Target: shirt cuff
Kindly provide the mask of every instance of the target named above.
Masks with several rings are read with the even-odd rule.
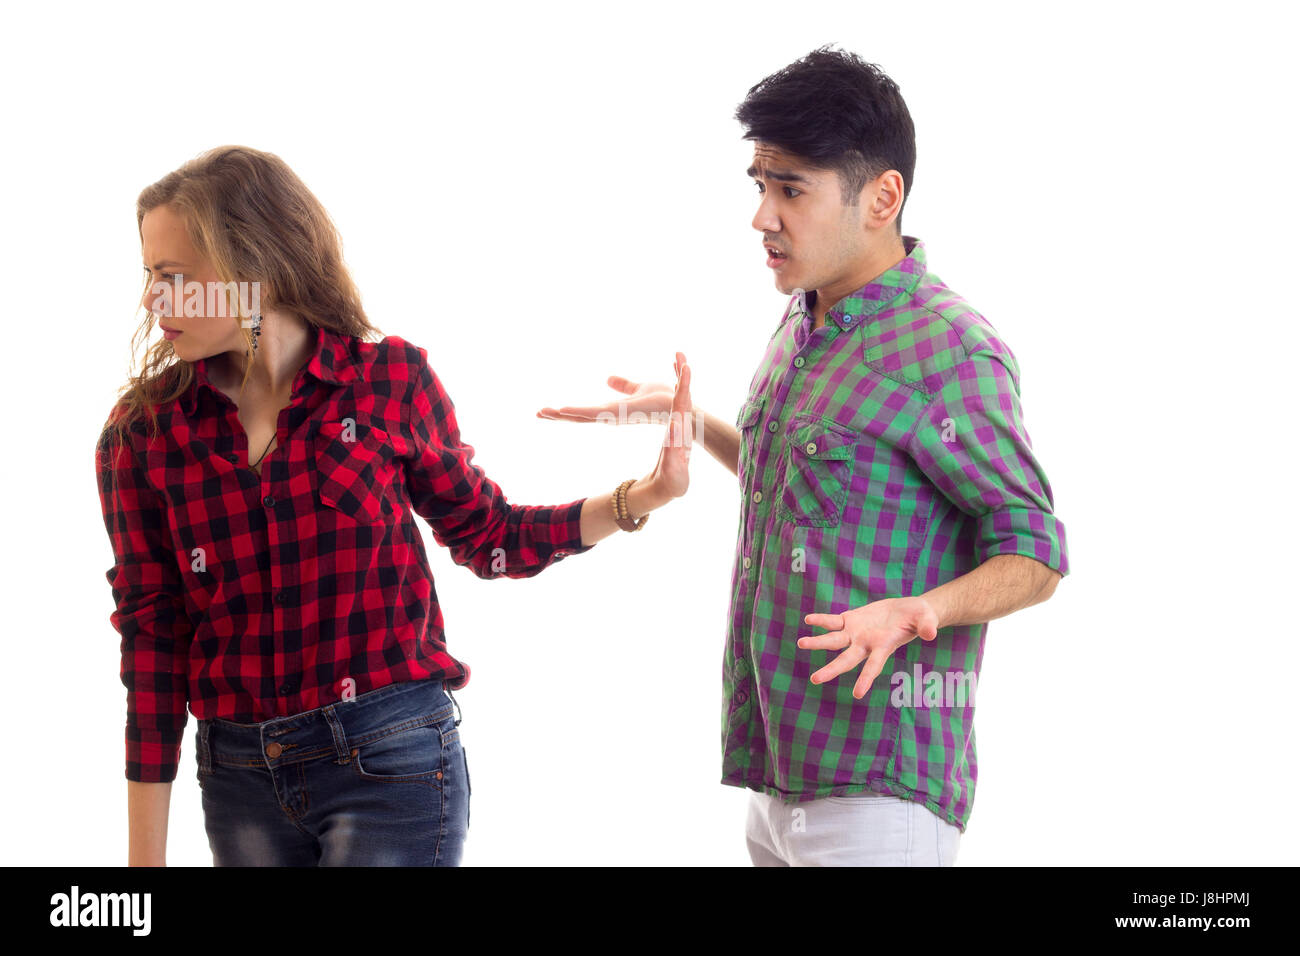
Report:
[[[554,531],[554,555],[556,559],[569,555],[584,553],[596,545],[583,545],[581,533],[581,514],[586,498],[554,508],[552,515]]]
[[[1015,554],[1033,558],[1065,576],[1069,572],[1064,523],[1053,514],[1034,508],[1006,508],[986,514],[979,519],[978,532],[979,559],[981,563],[991,557],[1004,554]]]
[[[181,738],[155,731],[139,730],[128,725],[126,729],[126,778],[131,781],[142,782],[172,782],[177,775],[182,742]]]

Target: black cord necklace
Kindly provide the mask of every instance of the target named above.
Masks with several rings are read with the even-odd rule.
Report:
[[[250,464],[250,468],[256,468],[256,467],[266,455],[275,439],[275,435],[273,434],[272,438],[268,443],[266,448],[256,461]]]

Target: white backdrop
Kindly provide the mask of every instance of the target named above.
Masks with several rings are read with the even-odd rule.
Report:
[[[828,41],[878,63],[899,82],[918,129],[918,163],[902,226],[926,242],[932,269],[990,319],[1020,357],[1026,418],[1067,526],[1072,572],[1050,602],[991,625],[976,723],[981,780],[957,864],[1293,863],[1295,614],[1294,407],[1285,391],[1296,353],[1292,74],[1281,67],[1296,26],[1283,4],[1088,4],[1070,12],[1039,4],[747,3],[644,5],[186,4],[43,5],[38,13],[6,13],[2,239],[12,343],[2,399],[11,416],[4,471],[3,634],[6,659],[3,862],[81,865],[125,862],[124,705],[106,572],[112,561],[94,486],[93,443],[125,373],[141,267],[133,204],[140,189],[206,148],[235,142],[280,154],[336,218],[371,321],[428,349],[478,461],[516,503],[559,503],[608,490],[652,466],[659,431],[539,421],[538,407],[604,400],[607,374],[671,382],[674,350],[687,354],[698,404],[731,421],[785,300],[774,289],[751,221],[757,199],[733,110],[752,83]],[[475,671],[460,698],[474,793],[465,864],[744,864],[744,792],[719,785],[720,668],[738,504],[734,478],[698,448],[690,492],[635,535],[620,534],[528,581],[479,581],[428,540],[451,649]],[[169,863],[210,866],[195,777],[192,718],[172,802]]]

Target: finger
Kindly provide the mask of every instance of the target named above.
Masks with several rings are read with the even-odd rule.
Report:
[[[667,425],[661,444],[662,448],[675,448],[684,447],[683,432],[683,415],[673,410],[669,413]]]
[[[685,421],[691,417],[692,411],[692,403],[690,395],[690,382],[691,374],[689,366],[683,364],[677,390],[674,397],[674,412]],[[689,448],[693,432],[689,429],[684,429],[684,446]]]
[[[808,635],[799,637],[796,643],[798,647],[806,649],[839,650],[848,646],[849,638],[846,631],[840,630],[821,635]]]
[[[873,683],[880,673],[891,652],[882,647],[877,647],[869,656],[860,675],[855,683],[853,693],[854,697],[860,699],[868,693]]]
[[[590,422],[595,420],[594,417],[587,417],[572,414],[570,411],[556,409],[547,407],[537,411],[537,417],[554,420],[560,420]]]
[[[609,376],[606,383],[612,388],[626,394],[633,394],[641,384],[632,382],[625,378],[620,376]]]
[[[683,413],[684,433],[684,445],[688,459],[695,437],[694,428],[695,424],[694,419],[694,415],[690,408],[689,391],[687,394],[687,410]],[[689,369],[688,371],[688,385],[689,383]]]
[[[823,667],[811,675],[810,679],[813,684],[822,684],[851,669],[863,660],[866,655],[865,651],[856,645],[851,645]]]
[[[575,415],[564,410],[548,409],[542,409],[537,413],[537,417],[552,420],[569,421],[583,423],[591,423],[595,422],[607,424],[617,424],[617,416],[612,413],[599,414],[595,416]]]
[[[830,630],[836,630],[844,628],[843,616],[840,614],[811,613],[804,616],[804,623],[814,627],[821,627]]]
[[[545,417],[561,418],[565,420],[580,421],[593,421],[605,423],[617,423],[619,417],[617,408],[609,405],[600,406],[566,406],[558,408],[545,407],[539,412]]]

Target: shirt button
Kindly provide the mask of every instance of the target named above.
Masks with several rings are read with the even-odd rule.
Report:
[[[270,507],[274,505],[275,501],[274,497],[272,495],[268,495],[263,498],[263,503],[266,507]]]
[[[775,421],[769,421],[767,427],[770,432],[775,432],[778,427],[778,423]]]
[[[762,499],[762,495],[761,491],[755,491],[752,496],[753,501],[758,504]]]
[[[817,447],[815,443],[809,442],[805,447],[805,451],[810,455],[816,453]]]
[[[233,463],[238,461],[238,455],[235,453],[231,453],[226,457]]]
[[[284,604],[286,601],[286,596],[284,591],[279,591],[275,593],[274,598],[275,603],[280,604]]]
[[[805,359],[801,356],[794,358],[793,363],[797,368],[802,368],[805,363]]]
[[[265,751],[268,758],[275,759],[279,757],[283,751],[282,745],[277,742],[273,742],[267,746]]]
[[[292,693],[294,689],[293,684],[286,683],[279,688],[279,693],[282,695],[288,695]]]
[[[742,564],[745,569],[749,569],[751,566],[751,559],[748,557],[744,557],[742,563]]]

